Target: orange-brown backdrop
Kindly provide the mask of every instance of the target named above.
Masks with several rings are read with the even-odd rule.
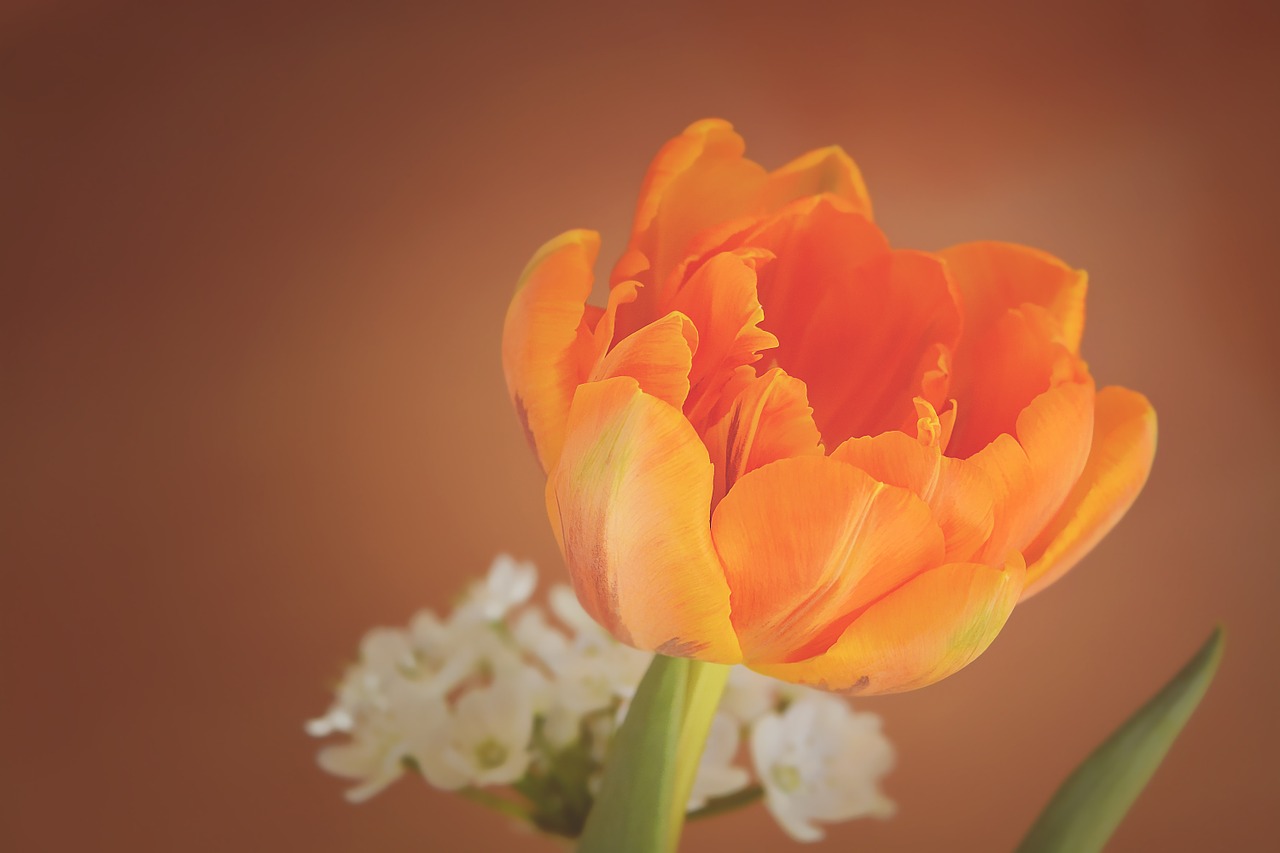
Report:
[[[366,627],[402,623],[420,606],[442,606],[500,550],[534,558],[551,579],[564,575],[542,511],[541,479],[507,403],[498,358],[501,319],[517,272],[540,242],[570,226],[601,228],[609,256],[620,248],[647,158],[692,119],[716,114],[733,120],[766,166],[822,144],[841,143],[864,167],[882,225],[898,245],[929,248],[980,237],[1030,242],[1092,272],[1086,353],[1097,378],[1146,391],[1161,413],[1161,448],[1148,489],[1120,528],[1062,584],[1017,611],[993,649],[960,676],[921,692],[859,703],[882,714],[900,760],[886,787],[901,805],[895,820],[835,826],[822,850],[1008,850],[1068,769],[1179,666],[1219,620],[1230,641],[1220,679],[1112,846],[1115,851],[1261,850],[1274,826],[1279,761],[1276,604],[1276,376],[1277,16],[1262,3],[1005,5],[868,3],[474,4],[297,2],[72,4],[27,1],[0,16],[0,256],[4,439],[0,844],[6,851],[555,850],[555,845],[517,834],[476,807],[407,780],[361,807],[341,800],[342,783],[320,772],[300,723],[325,708],[330,685]],[[776,850],[788,843],[761,808],[690,828],[687,849]]]

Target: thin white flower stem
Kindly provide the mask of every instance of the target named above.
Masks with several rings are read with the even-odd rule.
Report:
[[[518,819],[524,822],[531,822],[532,817],[529,811],[517,803],[476,787],[465,787],[455,792],[467,799],[511,817]]]
[[[764,789],[760,784],[755,784],[726,795],[708,800],[705,805],[689,813],[686,817],[686,821],[693,821],[711,817],[739,809],[752,804],[764,797]]]

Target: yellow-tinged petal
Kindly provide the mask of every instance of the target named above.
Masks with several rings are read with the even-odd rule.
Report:
[[[780,662],[821,652],[839,636],[854,613],[922,571],[943,562],[944,539],[927,506],[910,491],[881,483],[852,466],[823,456],[803,456],[772,462],[741,477],[718,505],[712,518],[712,533],[732,594],[732,618],[746,661]]]
[[[851,158],[837,145],[809,152],[769,174],[764,189],[764,209],[772,212],[797,199],[824,194],[831,194],[849,203],[852,209],[870,219],[872,215],[871,202],[861,172]]]
[[[960,670],[979,656],[997,636],[1019,598],[1025,574],[1020,557],[1014,553],[1005,569],[970,563],[947,564],[922,573],[865,609],[828,650],[808,659],[791,663],[746,663],[766,675],[827,690],[862,695],[900,692],[927,686]]]
[[[709,522],[713,469],[701,440],[677,408],[642,392],[634,378],[619,377],[582,385],[574,396],[561,461],[548,479],[547,508],[580,602],[600,624],[621,640],[642,649],[721,663],[737,663],[742,657],[729,618],[729,589],[711,538]]]
[[[597,380],[626,375],[635,378],[643,392],[666,402],[677,409],[682,409],[690,390],[690,371],[693,357],[699,346],[698,332],[689,318],[678,312],[673,313],[644,327],[621,340],[607,353],[592,380]]]
[[[1018,417],[1014,435],[1003,434],[978,453],[961,463],[981,469],[990,479],[995,499],[995,522],[989,541],[976,559],[994,565],[1003,564],[1011,551],[1022,552],[1056,513],[1079,478],[1089,454],[1093,430],[1095,393],[1092,381],[1077,383],[1064,383],[1037,396]]]
[[[766,176],[764,168],[744,158],[745,144],[727,121],[710,119],[697,122],[663,147],[651,165],[643,183],[626,262],[612,280],[633,276],[638,266],[633,253],[638,252],[650,261],[650,288],[640,294],[642,316],[651,317],[666,290],[668,275],[682,259],[693,237],[701,231],[755,211]]]
[[[564,233],[541,247],[522,273],[504,322],[502,353],[504,371],[511,399],[530,442],[544,470],[551,470],[557,461],[564,438],[564,427],[575,388],[583,379],[591,357],[591,335],[582,322],[593,279],[592,269],[599,249],[599,234],[584,229]]]
[[[774,368],[755,378],[735,397],[728,411],[707,433],[705,441],[716,472],[713,506],[745,474],[779,459],[807,455],[823,455],[824,449],[814,422],[803,382],[787,375],[779,368]]]
[[[1156,415],[1149,401],[1140,393],[1113,386],[1102,389],[1097,395],[1093,444],[1083,472],[1058,513],[1027,549],[1028,581],[1023,597],[1028,597],[1043,589],[1067,572],[1111,530],[1134,502],[1146,481],[1152,465],[1157,439]]]

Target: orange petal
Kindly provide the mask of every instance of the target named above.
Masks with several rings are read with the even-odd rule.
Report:
[[[603,310],[599,319],[593,326],[591,367],[588,373],[593,376],[598,373],[606,355],[613,344],[617,331],[619,316],[625,306],[634,303],[642,286],[636,281],[628,280],[616,284],[610,290],[606,306]]]
[[[642,649],[724,663],[735,663],[742,658],[729,618],[729,589],[711,539],[709,522],[713,469],[699,437],[678,409],[642,392],[634,379],[619,377],[580,386],[574,398],[559,466],[550,475],[547,486],[548,511],[579,600],[596,621],[621,640]]]
[[[561,235],[541,247],[522,273],[504,322],[502,354],[504,371],[511,399],[544,471],[554,467],[563,442],[565,423],[574,391],[590,363],[591,340],[583,325],[584,307],[592,286],[592,270],[599,248],[599,237],[594,231],[576,230]]]
[[[1011,433],[1018,417],[1036,396],[1064,381],[1084,381],[1087,377],[1087,367],[1053,337],[1052,319],[1043,307],[1027,304],[1018,309],[1008,309],[987,325],[979,341],[972,341],[968,327],[953,362],[952,381],[949,392],[957,401],[959,411],[949,450],[950,455],[968,458],[1002,434]]]
[[[808,404],[806,390],[803,383],[778,368],[773,368],[750,382],[734,399],[728,411],[707,433],[705,440],[711,458],[716,467],[716,478],[713,507],[743,475],[773,461],[801,455],[822,455],[824,450]]]
[[[1031,304],[1045,308],[1053,319],[1058,339],[1074,354],[1078,354],[1084,325],[1087,273],[1074,269],[1052,255],[1026,246],[996,242],[973,242],[951,247],[938,253],[945,261],[963,300],[966,334],[981,335],[987,324],[995,321],[1007,310]]]
[[[810,152],[769,174],[764,189],[764,210],[775,211],[795,200],[822,194],[831,194],[849,203],[851,209],[871,220],[872,216],[871,202],[860,171],[851,158],[839,147],[834,146]]]
[[[901,432],[892,431],[873,437],[853,438],[843,443],[830,456],[857,467],[879,481],[910,490],[927,503],[946,540],[945,562],[962,562],[971,559],[989,538],[994,524],[994,498],[992,485],[985,472],[973,465],[943,456],[940,443],[915,439]],[[940,436],[943,427],[935,414],[932,425]]]
[[[994,640],[1017,602],[1023,584],[1024,570],[1017,557],[1003,570],[979,564],[947,564],[922,573],[866,609],[825,653],[794,663],[758,664],[748,659],[748,665],[766,675],[827,690],[868,695],[900,692],[924,687],[953,674],[977,658]]]
[[[777,345],[777,338],[758,327],[765,316],[756,295],[757,267],[767,258],[756,251],[719,254],[700,267],[671,299],[671,308],[691,317],[698,330],[699,340],[689,379],[691,386],[689,412],[692,422],[699,424],[710,406],[718,397],[733,371],[758,360],[762,351]]]
[[[1017,413],[1037,394],[1051,386],[1047,375],[1053,372],[1058,351],[1075,358],[1083,331],[1087,275],[1042,251],[1014,244],[983,242],[958,245],[940,252],[962,302],[965,334],[954,353],[950,394],[959,401],[961,414],[953,455],[969,456],[1000,434],[1010,430]]]
[[[650,279],[652,287],[640,295],[642,316],[654,316],[667,285],[666,278],[680,260],[693,237],[702,230],[739,217],[756,209],[765,179],[765,169],[743,157],[745,144],[729,123],[715,118],[694,123],[663,147],[651,165],[643,183],[625,266],[613,280],[633,276],[637,267],[633,252],[644,254],[651,264]]]
[[[597,380],[620,376],[629,376],[635,378],[643,392],[659,399],[678,409],[683,407],[690,390],[690,371],[694,354],[698,347],[698,332],[688,317],[677,312],[672,313],[648,325],[626,337],[608,352],[597,371],[591,378]]]
[[[887,239],[870,220],[830,196],[801,199],[785,207],[775,215],[751,228],[742,230],[725,243],[725,250],[746,247],[762,249],[772,253],[777,259],[758,270],[758,294],[766,312],[766,327],[793,346],[800,342],[795,339],[807,326],[817,302],[828,290],[842,288],[859,269],[891,251]]]
[[[980,561],[998,566],[1006,560],[1010,551],[1023,551],[1056,513],[1079,478],[1089,454],[1093,432],[1095,392],[1091,381],[1079,383],[1064,383],[1041,394],[1019,415],[1013,435],[1002,435],[961,464],[979,468],[990,478],[995,498],[995,523],[987,545],[978,557]]]
[[[1101,390],[1097,395],[1093,444],[1083,472],[1059,511],[1026,551],[1029,564],[1027,588],[1022,597],[1029,597],[1055,581],[1070,569],[1114,527],[1136,499],[1147,479],[1155,453],[1157,428],[1155,412],[1145,397],[1137,392],[1113,386]]]
[[[853,436],[875,435],[915,421],[914,397],[924,395],[937,407],[946,400],[945,375],[936,372],[960,334],[960,311],[941,262],[925,253],[902,251],[888,252],[853,270],[830,266],[826,250],[817,247],[813,253],[796,258],[779,257],[772,266],[794,266],[792,274],[810,283],[804,318],[783,318],[781,328],[774,326],[772,294],[762,285],[760,290],[766,313],[765,326],[778,335],[777,363],[806,382],[820,431],[829,445]]]
[[[857,611],[920,572],[940,563],[944,550],[942,534],[930,515],[929,508],[908,490],[882,484],[852,466],[824,457],[807,455],[774,462],[742,476],[718,505],[712,519],[712,532],[732,593],[732,619],[746,660],[764,663],[785,661],[814,654],[831,645]]]

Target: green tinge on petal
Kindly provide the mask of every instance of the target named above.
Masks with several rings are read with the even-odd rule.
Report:
[[[1217,670],[1223,651],[1223,631],[1219,626],[1188,663],[1164,688],[1091,754],[1062,785],[1017,850],[1017,853],[1095,853],[1100,852],[1162,761],[1207,690]]]

